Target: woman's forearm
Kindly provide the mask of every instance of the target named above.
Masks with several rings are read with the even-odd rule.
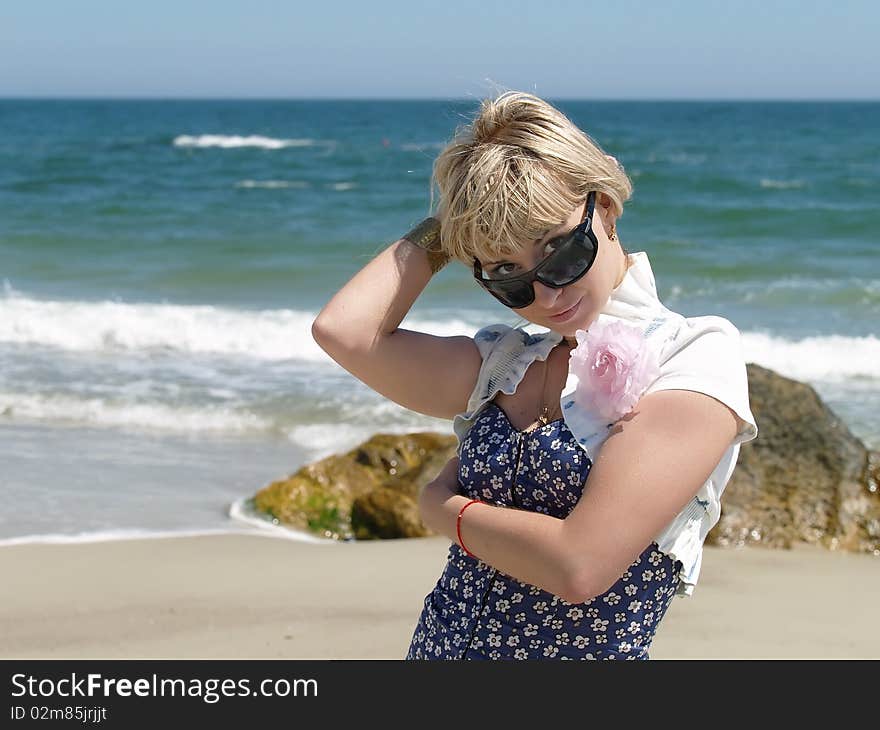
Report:
[[[538,586],[572,603],[581,599],[574,592],[572,576],[574,571],[569,569],[563,539],[564,520],[539,513],[483,503],[469,506],[461,519],[461,535],[464,546],[479,559],[516,579]],[[459,510],[471,499],[457,492],[457,482],[450,479],[451,468],[445,468],[436,479],[423,489],[419,505],[423,521],[431,529],[450,538],[454,542],[459,543],[456,527]]]

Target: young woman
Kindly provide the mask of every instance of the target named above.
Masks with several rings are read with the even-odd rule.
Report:
[[[483,103],[472,123],[461,128],[434,162],[433,180],[441,191],[438,211],[369,262],[323,307],[312,328],[314,338],[333,359],[377,392],[416,412],[451,419],[459,442],[456,455],[420,495],[423,522],[453,540],[437,586],[427,595],[407,653],[407,659],[646,659],[655,629],[674,595],[690,595],[697,580],[705,535],[720,517],[720,497],[736,463],[740,443],[756,438],[738,330],[722,316],[684,317],[661,304],[646,253],[626,253],[618,239],[615,225],[633,188],[622,167],[557,109],[529,93],[507,92]],[[483,289],[531,323],[547,329],[537,334],[503,324],[486,325],[472,337],[439,337],[398,327],[433,273],[453,258],[468,266]]]

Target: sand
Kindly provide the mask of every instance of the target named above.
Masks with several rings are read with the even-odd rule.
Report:
[[[6,545],[0,548],[3,600],[0,604],[0,658],[401,658],[405,656],[425,595],[432,589],[443,567],[450,542],[444,537],[318,545],[272,536],[229,534],[87,543]],[[706,546],[700,580],[692,597],[675,597],[649,652],[654,660],[682,658],[880,658],[880,630],[875,618],[880,599],[880,556],[832,552],[804,545],[789,551],[756,547],[722,548]]]

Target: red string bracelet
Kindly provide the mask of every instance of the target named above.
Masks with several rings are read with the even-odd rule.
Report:
[[[475,557],[465,546],[462,539],[460,528],[462,516],[467,507],[475,503],[485,503],[478,499],[471,499],[470,501],[463,505],[458,514],[456,527],[457,531],[458,540],[461,547],[468,556]]]

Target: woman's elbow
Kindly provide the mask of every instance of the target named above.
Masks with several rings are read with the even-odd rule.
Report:
[[[569,556],[565,562],[567,569],[563,571],[565,576],[563,582],[564,592],[558,595],[570,603],[583,603],[607,592],[616,582],[619,576],[611,577],[613,570],[603,570],[596,560],[585,560],[582,550],[577,555]]]
[[[324,340],[329,339],[330,328],[328,325],[329,318],[324,314],[323,319],[320,313],[319,315],[313,322],[311,326],[311,336],[319,345],[323,339]]]
[[[568,590],[566,589],[557,594],[564,601],[571,604],[576,604],[583,603],[590,598],[585,597],[581,591],[577,590]]]
[[[582,603],[592,598],[595,594],[591,587],[584,579],[577,575],[570,575],[563,581],[563,588],[559,596],[564,600],[569,603],[575,604]]]
[[[563,562],[567,567],[562,571],[560,592],[558,593],[559,597],[572,604],[585,602],[595,595],[594,588],[590,575],[585,572],[582,559]]]
[[[347,355],[351,350],[351,336],[334,327],[329,318],[323,319],[319,316],[311,325],[311,334],[314,341],[329,357],[346,369]]]
[[[603,587],[596,579],[594,575],[587,578],[580,578],[576,577],[569,580],[564,591],[565,595],[560,594],[560,598],[570,603],[583,603],[607,592],[616,581],[612,581]]]

